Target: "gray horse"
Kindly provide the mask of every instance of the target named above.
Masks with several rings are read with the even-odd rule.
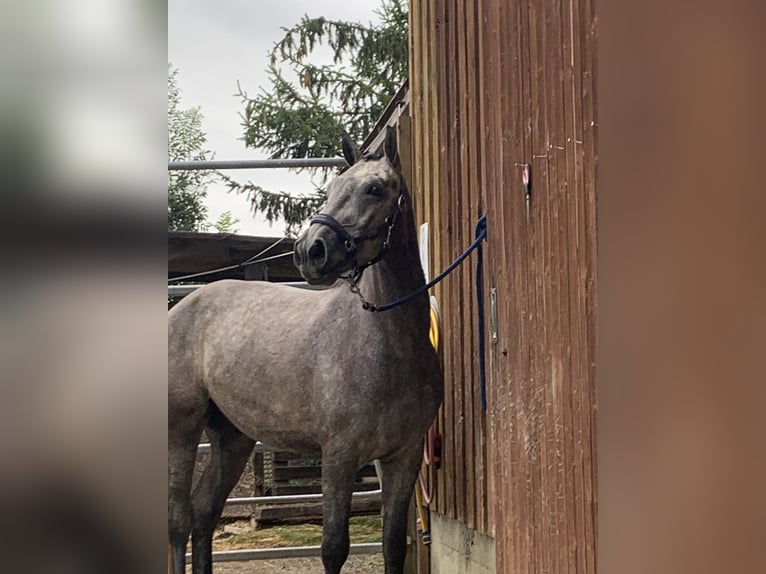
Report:
[[[211,548],[212,535],[228,494],[238,480],[256,439],[272,447],[322,458],[323,534],[321,553],[326,574],[338,574],[349,553],[348,526],[355,472],[373,459],[380,459],[382,468],[383,546],[386,574],[402,574],[406,551],[406,523],[409,503],[421,461],[423,438],[444,395],[440,364],[429,342],[429,305],[425,292],[390,311],[376,313],[363,309],[359,293],[379,304],[395,300],[424,285],[410,200],[400,169],[394,130],[389,128],[383,153],[362,155],[357,145],[344,136],[343,153],[351,167],[329,184],[326,206],[296,243],[294,259],[306,281],[334,286],[321,292],[259,282],[219,281],[196,291],[173,308],[169,315],[169,403],[168,407],[169,531],[175,574],[184,573],[186,543],[191,531],[193,573],[212,573]],[[210,461],[192,493],[192,478],[198,442],[204,428],[211,442]],[[354,290],[338,279],[346,276]]]

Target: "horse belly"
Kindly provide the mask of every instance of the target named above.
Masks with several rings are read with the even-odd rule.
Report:
[[[228,384],[209,384],[208,388],[211,399],[228,420],[246,435],[270,447],[299,453],[312,454],[319,451],[318,440],[313,432],[314,426],[312,419],[309,398],[305,388],[282,381],[268,384],[254,380],[240,383],[228,379]]]

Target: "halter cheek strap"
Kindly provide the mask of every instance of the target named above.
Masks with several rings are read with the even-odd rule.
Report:
[[[358,246],[365,241],[373,239],[384,233],[386,234],[385,240],[378,254],[367,262],[360,265],[356,260],[352,272],[352,277],[358,278],[364,269],[380,261],[390,247],[391,234],[396,223],[398,214],[404,202],[404,195],[400,194],[390,213],[386,218],[382,225],[366,233],[356,236],[352,236],[341,223],[328,214],[319,213],[310,219],[310,225],[315,224],[325,225],[333,230],[343,241],[349,258],[355,258]]]

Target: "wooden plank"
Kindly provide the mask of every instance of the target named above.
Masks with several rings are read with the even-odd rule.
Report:
[[[430,94],[428,105],[423,112],[429,121],[426,134],[430,134],[430,138],[426,138],[423,153],[428,157],[429,169],[427,174],[429,189],[428,195],[429,239],[429,251],[431,255],[430,274],[432,278],[444,267],[441,252],[440,234],[441,225],[440,221],[441,217],[438,206],[441,192],[439,182],[440,167],[439,162],[440,125],[438,109],[439,90],[438,85],[438,40],[440,23],[438,11],[435,0],[426,0],[422,15],[424,32],[429,39],[425,47],[425,58],[427,62],[427,72],[424,76],[426,83],[425,88]],[[438,507],[438,500],[442,500],[442,488],[435,468],[429,467],[428,475],[431,494],[434,500],[433,506]],[[432,291],[442,309],[444,305],[441,285]],[[443,418],[440,411],[439,428],[443,429]],[[443,357],[444,338],[443,332],[440,351]],[[430,559],[430,553],[424,552],[425,556]]]
[[[420,67],[419,72],[422,98],[420,106],[422,134],[419,167],[419,178],[422,195],[421,209],[419,222],[429,221],[430,227],[430,204],[433,191],[431,184],[431,176],[432,168],[429,150],[429,136],[431,132],[431,127],[432,118],[429,112],[431,95],[428,79],[430,62],[428,57],[429,43],[431,45],[428,16],[428,1],[421,1],[418,8],[420,22],[419,27],[421,36],[423,40],[420,47]],[[429,262],[429,275],[432,271],[432,262]]]
[[[483,184],[485,180],[485,155],[486,139],[484,134],[486,122],[486,113],[482,90],[485,81],[482,64],[483,50],[483,38],[481,8],[481,3],[477,2],[468,22],[468,52],[473,71],[469,80],[469,84],[473,99],[473,110],[472,135],[475,145],[470,149],[472,170],[472,188],[476,190],[473,196],[472,209],[476,218],[486,211],[486,189]],[[486,534],[488,530],[487,521],[487,501],[486,497],[487,481],[486,456],[487,437],[486,426],[486,415],[481,405],[478,377],[479,369],[478,364],[475,369],[477,383],[473,395],[473,410],[475,497],[475,530]],[[486,317],[489,305],[489,288],[485,271],[482,290]],[[474,332],[478,335],[478,315],[474,311]],[[489,346],[488,328],[485,320],[485,346]],[[488,361],[489,350],[485,348],[485,361]],[[491,373],[486,372],[487,380]]]
[[[522,255],[523,232],[515,216],[518,212],[514,197],[518,184],[516,163],[523,159],[526,128],[522,129],[522,108],[528,101],[524,96],[523,74],[526,64],[518,47],[524,43],[521,18],[515,18],[520,7],[497,1],[493,5],[491,32],[498,65],[494,71],[492,96],[495,106],[496,136],[494,150],[497,167],[496,206],[490,236],[500,235],[491,247],[499,261],[501,281],[498,287],[499,317],[505,336],[504,345],[507,349],[506,371],[495,384],[501,386],[496,397],[498,404],[495,411],[500,419],[496,427],[494,449],[497,464],[495,481],[497,502],[496,526],[497,572],[512,572],[516,562],[515,555],[519,551],[518,536],[522,517],[514,496],[520,482],[517,449],[516,399],[519,373],[525,360],[521,333],[524,314],[522,303],[523,293],[521,289],[524,263]]]
[[[447,83],[447,99],[445,113],[448,123],[447,131],[449,135],[444,143],[446,155],[445,172],[448,179],[447,188],[447,202],[445,206],[445,213],[447,228],[443,238],[443,247],[448,261],[454,257],[453,246],[457,238],[455,215],[457,204],[456,194],[458,185],[456,178],[456,164],[454,142],[457,136],[456,132],[455,113],[456,87],[453,76],[455,71],[449,69],[455,65],[454,43],[456,14],[455,10],[456,2],[446,1],[445,6],[447,10],[447,18],[445,22],[445,41],[443,57],[445,64],[444,79]],[[458,518],[458,506],[462,498],[462,492],[458,490],[460,483],[458,476],[458,458],[463,450],[457,451],[463,440],[457,425],[461,406],[457,398],[459,386],[459,346],[456,340],[460,321],[455,319],[455,314],[459,314],[459,292],[456,286],[456,281],[453,277],[446,283],[447,291],[447,311],[449,315],[449,346],[447,350],[450,356],[450,377],[452,385],[450,397],[451,417],[449,423],[450,442],[450,456],[449,471],[453,482],[451,496],[447,506],[450,518]]]
[[[442,411],[443,453],[441,469],[438,474],[440,487],[438,510],[446,516],[451,516],[450,506],[454,499],[454,484],[451,471],[454,437],[452,431],[452,401],[450,400],[452,387],[451,374],[451,351],[449,334],[450,322],[449,297],[450,293],[448,284],[444,281],[439,287],[441,291],[444,353],[445,397]],[[449,188],[450,182],[448,178],[446,148],[448,140],[447,119],[448,108],[447,93],[447,83],[445,75],[446,41],[449,14],[446,2],[438,4],[437,19],[437,34],[436,39],[438,58],[436,62],[438,78],[438,96],[441,112],[438,117],[439,132],[446,135],[437,142],[439,157],[439,177],[444,183],[439,194],[443,201],[443,206],[439,214],[441,233],[438,240],[445,261],[449,255],[445,248],[445,237],[449,234],[448,221]]]
[[[439,180],[444,184],[439,187],[440,202],[439,221],[440,230],[439,241],[442,264],[449,256],[445,242],[450,233],[449,220],[449,187],[451,183],[449,178],[447,149],[449,134],[447,119],[449,111],[447,71],[447,31],[449,24],[449,9],[446,1],[438,4],[436,27],[436,36],[438,87],[437,97],[439,102],[438,129],[443,136],[434,145],[438,148],[439,160]],[[452,366],[450,329],[451,323],[450,296],[451,292],[447,281],[439,285],[442,306],[445,389],[445,399],[442,411],[441,427],[443,434],[443,456],[441,469],[438,474],[440,487],[437,508],[445,516],[452,516],[452,506],[454,502],[454,482],[452,473],[454,436],[452,422]]]
[[[550,398],[556,390],[552,388],[554,369],[557,369],[560,380],[561,352],[559,290],[559,263],[560,254],[556,248],[556,240],[559,223],[556,202],[559,194],[557,169],[555,119],[551,115],[551,109],[558,100],[558,94],[553,93],[551,78],[558,74],[550,59],[550,48],[556,38],[550,38],[550,6],[541,6],[536,30],[532,33],[538,38],[538,63],[543,69],[537,71],[538,91],[538,111],[541,131],[538,141],[539,158],[534,162],[535,178],[537,183],[533,201],[535,217],[539,222],[538,252],[536,256],[540,266],[537,290],[541,290],[541,302],[538,311],[539,330],[536,368],[538,390]],[[551,533],[546,518],[557,503],[555,489],[553,495],[548,492],[549,483],[546,471],[548,466],[548,444],[543,449],[542,459],[546,465],[541,470],[541,503],[540,513],[543,519],[536,541],[537,551],[546,567],[550,568],[554,562],[559,569],[564,568],[557,553],[561,548],[560,543],[552,548]],[[545,443],[549,433],[543,431],[541,442]],[[555,457],[556,444],[551,449]],[[546,418],[550,415],[546,409]]]
[[[532,564],[541,562],[539,539],[540,510],[539,501],[541,496],[539,466],[540,433],[539,392],[542,381],[537,363],[540,354],[538,349],[540,317],[538,298],[539,292],[535,282],[539,275],[539,253],[537,252],[544,205],[541,197],[549,192],[550,187],[547,181],[547,128],[544,110],[547,96],[545,82],[545,38],[541,31],[544,19],[544,5],[531,4],[528,18],[528,29],[530,52],[529,95],[523,98],[529,103],[527,114],[532,118],[532,132],[529,136],[532,172],[537,182],[537,193],[534,192],[529,205],[517,211],[527,215],[518,219],[523,233],[522,247],[524,263],[521,289],[523,293],[522,345],[525,355],[518,381],[517,398],[518,456],[521,478],[518,484],[523,488],[515,494],[518,501],[517,511],[521,510],[524,521],[519,529],[522,545],[517,551],[516,560],[517,567],[528,572]]]
[[[551,6],[546,23],[548,45],[546,59],[549,74],[546,79],[547,91],[552,96],[546,111],[550,133],[550,140],[548,148],[549,182],[551,193],[549,208],[551,213],[550,250],[551,281],[554,286],[551,295],[552,306],[550,320],[553,326],[551,341],[553,370],[557,379],[552,381],[556,394],[553,416],[558,429],[554,436],[556,455],[551,479],[556,486],[553,492],[555,515],[551,521],[556,534],[554,538],[557,551],[553,553],[556,565],[561,571],[568,571],[571,528],[566,518],[570,514],[565,510],[571,493],[566,484],[567,460],[571,438],[570,429],[567,424],[567,402],[569,393],[571,374],[566,326],[568,322],[568,307],[565,302],[567,289],[566,284],[567,278],[565,270],[567,257],[566,245],[561,243],[562,235],[561,230],[566,226],[566,213],[561,208],[567,193],[567,176],[562,167],[562,157],[566,152],[564,130],[562,123],[562,91],[560,83],[561,67],[561,34],[557,16],[559,5]]]
[[[516,76],[519,61],[508,58],[520,32],[512,21],[509,7],[500,0],[493,0],[490,21],[491,44],[497,63],[490,73],[493,104],[493,116],[495,123],[493,152],[496,165],[495,205],[492,220],[488,221],[491,252],[497,260],[499,279],[498,288],[499,322],[502,327],[501,343],[506,350],[503,369],[494,383],[497,389],[494,399],[497,403],[492,412],[498,419],[493,435],[495,467],[496,525],[496,567],[498,572],[510,572],[514,561],[512,556],[514,534],[517,530],[517,520],[514,514],[512,484],[516,473],[513,449],[514,418],[513,413],[514,374],[520,359],[518,305],[516,282],[519,244],[516,240],[518,229],[513,223],[511,201],[513,185],[508,164],[513,162],[512,142],[521,135],[512,131],[514,108],[522,103],[515,91],[520,85]]]
[[[590,551],[590,572],[596,572],[596,563],[598,536],[597,505],[597,440],[596,417],[598,401],[597,396],[596,346],[597,336],[596,307],[597,277],[597,266],[596,205],[598,164],[597,127],[598,123],[596,93],[597,50],[595,2],[583,0],[582,19],[580,34],[585,40],[583,54],[583,119],[584,173],[587,202],[586,213],[586,227],[587,231],[586,252],[587,270],[586,313],[589,330],[587,360],[589,388],[588,400],[590,429],[590,446],[588,450],[590,471],[590,487],[586,493],[590,498],[590,515],[592,524],[588,534],[591,543],[586,545],[586,551]]]
[[[584,467],[588,465],[590,444],[583,444],[583,432],[589,434],[590,408],[581,404],[582,399],[588,400],[589,375],[587,349],[587,341],[589,334],[586,294],[587,288],[587,265],[586,261],[587,239],[585,235],[585,212],[587,201],[585,181],[588,176],[584,172],[583,119],[583,58],[581,49],[583,34],[582,7],[579,0],[575,0],[564,7],[563,25],[568,39],[563,45],[568,49],[564,57],[564,66],[567,71],[565,89],[572,97],[565,107],[567,113],[568,147],[570,159],[568,167],[572,180],[575,218],[573,222],[575,231],[570,237],[570,243],[576,246],[573,273],[577,287],[572,316],[577,324],[575,330],[578,336],[578,344],[573,353],[580,400],[578,407],[578,444],[582,490],[579,497],[582,508],[577,542],[584,551],[579,554],[578,568],[585,572],[593,572],[595,568],[595,556],[592,539],[588,541],[588,532],[592,532],[593,524],[588,510],[592,503],[592,498],[588,492],[592,487],[589,478],[590,469],[586,472]]]
[[[253,454],[253,467],[254,481],[253,496],[263,496],[266,494],[265,489],[264,457],[263,452],[258,451]]]
[[[425,0],[416,0],[410,3],[409,21],[410,31],[410,88],[411,104],[409,110],[409,119],[402,124],[401,130],[405,135],[411,159],[408,180],[413,201],[413,208],[417,228],[427,217],[427,207],[430,191],[425,183],[428,169],[424,169],[424,148],[426,144],[428,132],[422,128],[426,119],[423,108],[424,87],[422,82],[424,65],[423,42],[429,40],[423,31],[427,25],[423,17]],[[411,544],[404,570],[409,574],[415,574],[418,570],[417,562],[421,557],[420,547]],[[417,539],[413,509],[414,499],[411,504],[408,523],[408,536],[413,539]]]
[[[527,388],[531,384],[529,363],[531,355],[529,326],[531,312],[528,283],[530,238],[529,217],[526,210],[526,205],[519,200],[520,170],[516,163],[530,162],[529,154],[534,152],[532,145],[534,141],[528,133],[521,132],[525,136],[522,141],[527,144],[522,162],[507,161],[504,166],[504,176],[513,182],[513,190],[504,209],[512,228],[515,261],[512,265],[513,271],[513,321],[518,325],[514,338],[516,355],[513,366],[511,394],[513,406],[509,414],[512,431],[510,435],[511,471],[511,487],[508,495],[509,511],[513,520],[513,529],[508,538],[505,549],[508,553],[507,571],[524,571],[526,557],[531,552],[529,526],[532,521],[531,510],[528,503],[529,475],[525,451],[525,409]],[[532,84],[529,80],[530,67],[536,63],[532,56],[533,40],[528,33],[529,15],[522,12],[516,31],[522,48],[522,67],[518,86],[509,86],[509,91],[520,88],[519,106],[504,127],[510,141],[519,136],[520,129],[527,131],[530,114],[535,108],[533,99]],[[502,19],[507,22],[512,21],[513,13],[509,8]],[[522,10],[529,10],[531,6],[522,6]],[[538,133],[535,129],[532,134]]]
[[[274,466],[272,471],[274,480],[275,482],[299,479],[317,479],[321,478],[321,466]]]
[[[474,388],[473,365],[476,352],[473,345],[473,293],[470,269],[470,265],[463,265],[457,271],[461,291],[460,320],[461,393],[459,398],[461,402],[461,419],[463,439],[462,468],[463,477],[462,484],[461,519],[470,528],[474,528],[474,481],[475,473],[473,467],[473,395]],[[455,52],[458,72],[457,85],[458,96],[457,100],[456,113],[458,127],[455,140],[459,178],[457,219],[460,223],[456,254],[470,241],[472,227],[470,165],[468,150],[472,143],[470,126],[472,122],[469,105],[471,95],[467,79],[473,73],[473,69],[469,70],[466,49],[466,26],[470,2],[458,2]]]
[[[496,46],[498,39],[497,20],[492,18],[493,11],[497,6],[490,0],[481,0],[479,11],[479,56],[480,122],[483,140],[487,143],[481,147],[480,157],[481,171],[481,187],[486,197],[485,202],[487,213],[498,213],[495,200],[498,195],[496,187],[498,181],[495,155],[497,123],[495,110],[498,100],[489,98],[493,93],[493,86],[499,75],[494,69],[498,62],[498,51]],[[495,482],[497,459],[494,455],[494,442],[496,417],[494,408],[498,403],[500,381],[504,380],[503,375],[505,363],[500,344],[494,345],[487,341],[488,413],[482,417],[482,432],[486,439],[482,453],[486,485],[483,503],[486,509],[485,513],[484,532],[491,537],[495,537],[495,508],[497,501]],[[487,289],[497,286],[502,277],[492,253],[492,247],[502,227],[498,226],[487,240],[485,273]],[[489,318],[489,303],[485,310]],[[497,245],[505,245],[502,241]],[[497,326],[502,330],[502,325]]]
[[[427,45],[426,57],[428,61],[427,88],[430,94],[429,107],[424,110],[424,114],[429,116],[430,124],[427,133],[432,135],[423,153],[429,157],[430,167],[427,175],[429,179],[429,250],[431,254],[431,263],[430,270],[432,278],[446,266],[441,255],[441,245],[439,239],[441,232],[439,203],[440,199],[440,191],[439,176],[440,172],[439,161],[440,124],[439,119],[437,58],[438,30],[439,23],[436,0],[427,0],[425,4],[424,25],[429,38]],[[440,497],[440,485],[437,479],[437,471],[433,468],[429,468],[429,482],[431,489],[431,496],[436,498]],[[432,291],[441,307],[444,302],[440,286]]]
[[[589,0],[583,0],[577,13],[580,17],[580,23],[577,27],[583,49],[581,60],[582,84],[580,91],[582,95],[583,186],[584,202],[583,216],[584,238],[585,300],[585,321],[588,332],[585,355],[586,359],[584,367],[588,384],[587,395],[583,393],[584,409],[584,418],[588,435],[584,463],[586,467],[584,476],[587,523],[584,543],[588,572],[596,572],[597,539],[596,498],[597,487],[596,478],[596,407],[597,403],[596,388],[596,248],[596,202],[597,150],[595,134],[596,108],[595,74],[596,70],[595,5]]]
[[[428,49],[427,56],[429,63],[427,88],[431,94],[430,105],[424,112],[430,116],[429,132],[431,136],[427,151],[431,162],[430,175],[431,190],[429,197],[431,201],[430,211],[432,260],[432,277],[441,271],[447,264],[442,256],[441,245],[437,239],[440,235],[441,230],[440,221],[440,189],[439,143],[441,139],[440,125],[439,82],[437,62],[438,62],[438,38],[440,24],[436,0],[428,0],[427,7],[426,21],[428,26],[428,33],[431,39],[427,45]],[[441,301],[441,293],[440,288],[435,291],[439,301]]]
[[[280,484],[274,485],[268,495],[287,495],[310,494],[317,494],[321,493],[321,484],[309,485],[292,485],[291,484]]]
[[[292,452],[284,451],[276,451],[272,453],[273,459],[272,457],[273,464],[277,465],[281,465],[286,464],[290,462],[301,461],[306,462],[310,460],[316,460],[307,458],[303,455],[297,454]]]
[[[450,51],[453,35],[451,31],[454,26],[454,6],[452,2],[445,1],[442,5],[443,9],[439,65],[441,79],[440,86],[441,101],[445,106],[440,116],[440,133],[445,134],[439,143],[440,149],[441,176],[445,183],[443,187],[445,201],[441,212],[442,232],[441,237],[443,253],[448,261],[452,255],[450,246],[454,237],[452,210],[454,206],[454,191],[455,187],[452,152],[452,142],[455,136],[451,116],[453,103],[455,95],[450,83],[450,67],[454,62]],[[455,310],[455,290],[453,281],[444,281],[444,286],[445,350],[445,373],[446,377],[445,396],[445,407],[443,475],[445,479],[444,514],[452,518],[456,518],[456,443],[458,439],[455,424],[455,406],[454,395],[456,363],[454,339],[456,323],[453,318]]]
[[[470,222],[468,240],[473,240],[475,221],[485,210],[485,191],[481,184],[481,158],[484,145],[481,84],[481,63],[479,49],[479,16],[473,4],[469,4],[466,32],[467,60],[469,66],[468,85],[469,95],[468,108],[471,112],[470,124],[472,145],[468,149],[471,212],[473,216]],[[480,370],[478,348],[478,319],[475,288],[476,282],[475,265],[471,265],[471,283],[473,292],[472,301],[472,312],[473,344],[476,350],[472,376],[473,383],[471,400],[472,404],[473,458],[474,489],[472,495],[474,500],[473,519],[474,528],[486,534],[486,476],[485,461],[486,435],[484,426],[485,416],[481,403]],[[488,308],[489,296],[485,274],[483,280],[483,299],[485,308]],[[485,323],[485,347],[488,342],[488,329]]]
[[[539,503],[536,508],[539,523],[534,532],[535,556],[544,572],[560,567],[557,554],[560,547],[553,542],[556,538],[550,527],[551,514],[555,513],[555,490],[550,483],[547,470],[555,453],[556,444],[550,441],[549,422],[553,418],[553,366],[560,364],[560,341],[557,320],[559,311],[556,294],[559,287],[556,262],[557,252],[553,246],[558,222],[553,208],[558,195],[558,184],[553,146],[556,137],[550,110],[559,95],[552,92],[550,78],[558,72],[550,67],[550,45],[555,39],[549,38],[550,4],[541,6],[536,29],[533,34],[539,39],[538,66],[542,65],[542,73],[537,69],[537,104],[541,131],[538,135],[537,146],[541,157],[532,160],[536,184],[533,192],[534,250],[534,265],[532,272],[534,282],[536,331],[534,357],[535,393],[543,399],[538,406],[540,419],[538,433],[538,458],[533,463],[539,482],[539,494],[532,495]]]
[[[454,380],[453,397],[455,409],[454,420],[455,449],[454,454],[455,504],[454,514],[457,520],[465,523],[465,484],[466,478],[465,459],[465,416],[463,367],[464,363],[463,328],[465,323],[463,311],[465,293],[460,269],[452,279],[454,298],[451,305],[453,313],[452,339],[455,359],[453,376]],[[459,66],[452,88],[452,100],[450,104],[449,114],[452,124],[450,142],[451,168],[453,184],[452,189],[451,215],[454,222],[453,233],[449,248],[452,260],[456,257],[463,238],[462,230],[463,222],[462,170],[460,147],[462,139],[460,105],[463,97]],[[459,29],[464,16],[460,0],[454,0],[450,3],[453,16],[449,26],[448,51],[454,74],[459,60]]]
[[[581,221],[584,204],[584,195],[580,189],[575,163],[577,134],[575,126],[577,119],[577,95],[575,91],[573,35],[574,31],[574,15],[567,10],[572,4],[567,4],[562,11],[562,29],[566,23],[566,33],[562,33],[562,67],[569,72],[563,74],[564,82],[562,89],[565,99],[563,121],[567,134],[567,158],[566,169],[571,179],[571,187],[565,205],[567,212],[567,227],[564,231],[568,247],[569,305],[570,343],[572,348],[571,359],[573,442],[573,460],[572,469],[574,492],[574,536],[582,550],[575,555],[575,566],[577,571],[587,572],[588,568],[584,542],[588,528],[587,519],[584,470],[585,446],[583,441],[585,421],[589,416],[587,407],[583,409],[583,395],[587,393],[587,384],[583,358],[586,351],[587,330],[585,326],[583,302],[585,293],[581,273],[584,269],[583,242],[580,230],[585,227]]]
[[[410,84],[410,115],[420,121],[422,117],[422,99],[421,70],[422,36],[419,24],[420,20],[418,13],[422,0],[415,0],[412,4],[409,16],[410,38],[409,62],[412,80]],[[413,135],[413,146],[414,154],[411,177],[408,183],[413,197],[415,211],[419,212],[419,203],[423,194],[422,177],[421,140],[423,136],[422,130],[417,129]]]

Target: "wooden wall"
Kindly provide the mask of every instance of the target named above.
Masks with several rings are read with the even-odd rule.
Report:
[[[486,210],[489,230],[484,287],[488,315],[490,289],[497,290],[498,340],[487,345],[488,412],[480,410],[476,325],[473,260],[435,289],[442,309],[445,350],[446,399],[440,414],[444,436],[443,467],[437,474],[436,510],[497,539],[497,572],[595,572],[596,516],[596,186],[597,141],[596,62],[597,18],[593,0],[411,0],[410,99],[413,192],[418,220],[430,222],[431,275],[445,266],[472,241],[474,221]],[[527,202],[522,179],[522,165],[530,164],[533,185]]]

